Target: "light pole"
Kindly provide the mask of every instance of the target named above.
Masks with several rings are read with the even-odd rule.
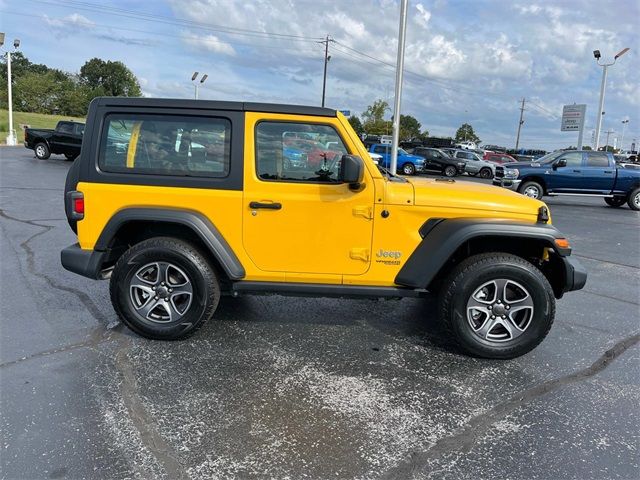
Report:
[[[621,134],[620,148],[618,149],[622,150],[623,148],[623,144],[625,131],[626,127],[629,122],[629,119],[626,119],[621,122],[623,124],[622,135]]]
[[[208,74],[203,74],[203,75],[199,81],[197,81],[197,78],[199,74],[199,72],[195,71],[197,72],[194,72],[191,79],[194,85],[194,96],[195,100],[198,100],[198,96],[199,86],[204,83],[207,78],[208,78]]]
[[[613,62],[606,64],[601,64],[600,62],[601,54],[599,50],[595,50],[593,53],[598,65],[603,67],[603,72],[600,95],[598,114],[596,121],[596,146],[595,150],[597,151],[599,147],[600,134],[602,123],[605,90],[606,85],[607,71],[607,67],[614,65],[617,60],[629,50],[628,46],[615,55]]]
[[[12,95],[12,85],[11,62],[11,53],[9,49],[7,49],[7,72],[8,94],[8,105],[9,127],[9,131],[6,140],[7,145],[12,146],[17,145],[17,140],[16,133],[13,127]],[[5,34],[0,32],[0,49],[4,44]],[[20,43],[20,39],[14,39],[14,49],[18,49]]]
[[[400,13],[398,47],[396,69],[394,113],[392,119],[392,143],[390,163],[390,170],[393,175],[396,175],[400,122],[402,89],[403,77],[405,45],[407,18],[408,0],[400,0]]]

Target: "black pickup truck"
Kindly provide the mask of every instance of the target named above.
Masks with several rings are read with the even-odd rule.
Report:
[[[25,129],[25,138],[24,145],[26,148],[34,150],[36,157],[43,160],[49,158],[51,154],[63,154],[70,161],[74,160],[80,153],[85,124],[71,121],[59,121],[54,130],[48,129],[33,129],[29,128]]]

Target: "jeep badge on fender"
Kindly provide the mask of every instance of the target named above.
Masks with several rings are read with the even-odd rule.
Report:
[[[344,116],[333,109],[305,106],[163,99],[106,97],[91,101],[80,155],[69,171],[65,188],[65,214],[79,242],[62,250],[61,259],[65,269],[93,279],[110,279],[110,299],[120,319],[134,332],[151,339],[172,340],[189,337],[214,315],[221,295],[268,294],[340,297],[420,297],[432,294],[440,296],[438,312],[452,341],[468,354],[490,358],[512,358],[530,351],[545,338],[554,320],[556,299],[585,285],[587,273],[571,254],[569,243],[552,224],[544,202],[496,187],[473,183],[398,176],[375,164]]]

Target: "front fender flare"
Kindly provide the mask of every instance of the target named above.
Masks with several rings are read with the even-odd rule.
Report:
[[[395,279],[395,284],[415,288],[427,288],[432,281],[458,248],[473,238],[488,237],[526,238],[539,240],[562,256],[570,255],[571,249],[560,248],[554,243],[554,239],[565,238],[554,226],[542,223],[524,223],[510,220],[467,218],[455,218],[453,219],[431,219],[421,227],[420,232],[423,239],[400,270]]]

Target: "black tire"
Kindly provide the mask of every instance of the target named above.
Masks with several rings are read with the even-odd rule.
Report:
[[[624,197],[613,197],[611,198],[604,198],[605,203],[610,206],[613,207],[620,207],[626,203],[627,199]]]
[[[544,274],[531,263],[515,255],[495,252],[476,255],[465,260],[455,268],[442,284],[439,301],[439,310],[445,329],[450,335],[453,342],[465,353],[479,357],[497,359],[508,359],[520,356],[532,350],[546,337],[553,323],[555,312],[555,299],[552,288]],[[476,296],[483,292],[482,287],[494,281],[502,282],[517,290],[521,287],[528,296],[519,301],[524,305],[525,300],[532,306],[516,309],[517,301],[511,303],[504,301],[502,307],[494,303],[491,310],[487,308],[487,313],[482,313],[477,320],[472,317],[479,313],[469,306]],[[525,322],[522,329],[513,327],[523,317]],[[492,325],[483,336],[477,332],[482,332],[485,325]],[[499,318],[493,321],[489,313],[497,312]],[[503,321],[509,325],[513,335],[504,327]],[[475,331],[471,323],[477,321],[479,326]],[[513,306],[511,310],[505,310],[508,303]],[[499,340],[500,335],[507,336]]]
[[[544,190],[542,186],[538,183],[534,181],[527,181],[520,185],[518,192],[522,194],[531,198],[540,199],[544,196]]]
[[[185,338],[193,334],[211,318],[217,307],[220,297],[219,282],[214,269],[201,252],[189,243],[169,237],[155,237],[136,244],[124,253],[117,261],[110,280],[110,294],[113,307],[123,323],[136,333],[146,338],[162,340],[175,340]],[[192,291],[188,304],[180,314],[176,302],[186,303],[186,293],[176,301],[175,293],[171,296],[172,288],[167,291],[167,287],[179,288],[178,282],[185,277]],[[153,265],[167,265],[169,273],[149,280],[142,280],[143,276],[135,276],[145,268],[154,269]],[[144,284],[146,288],[152,288],[156,291],[140,301],[135,284]],[[144,315],[138,312],[154,302],[157,306]],[[180,279],[174,286],[170,280],[171,272]],[[166,286],[161,293],[158,284],[162,279],[166,279]],[[169,320],[160,318],[163,313],[168,313]],[[143,305],[136,308],[135,301],[139,301]],[[178,318],[173,320],[171,312]]]
[[[72,161],[76,159],[78,155],[79,154],[65,154],[65,157],[67,161]]]
[[[447,177],[453,177],[457,175],[457,170],[455,166],[453,166],[449,165],[444,168],[444,175]]]
[[[34,148],[35,155],[38,159],[43,160],[45,160],[49,158],[51,154],[50,150],[47,144],[43,142],[39,142],[41,143],[36,144]]]
[[[631,209],[635,211],[639,211],[640,209],[640,187],[635,189],[630,193],[630,194],[627,201],[628,205]]]
[[[416,173],[416,169],[414,165],[410,163],[406,163],[401,166],[402,174],[407,175],[415,175]]]
[[[487,167],[483,167],[479,172],[479,176],[484,179],[489,179],[493,178],[493,174],[491,169]]]

